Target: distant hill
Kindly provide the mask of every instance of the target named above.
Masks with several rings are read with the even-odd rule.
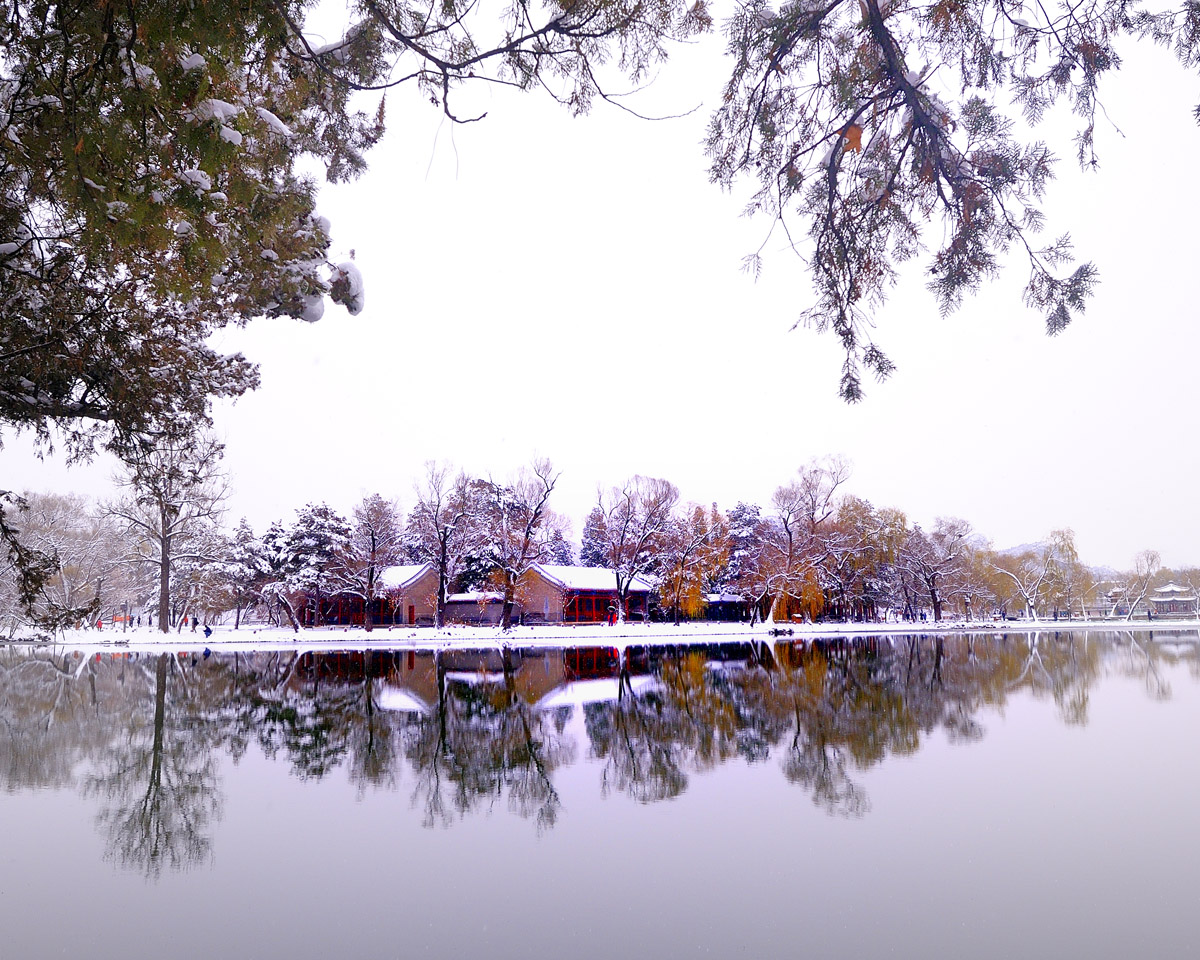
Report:
[[[1030,552],[1039,552],[1046,547],[1046,542],[1029,542],[994,551],[1000,556],[1017,556]],[[1094,578],[1099,581],[1110,580],[1116,580],[1121,572],[1107,565],[1087,567]]]
[[[999,549],[995,551],[999,556],[1017,556],[1029,552],[1039,552],[1046,547],[1045,542],[1032,542],[1018,545],[1003,549]]]

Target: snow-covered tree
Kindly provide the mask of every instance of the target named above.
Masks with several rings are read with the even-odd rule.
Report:
[[[933,530],[927,535],[918,525],[911,530],[901,550],[900,562],[929,603],[935,621],[942,620],[943,606],[948,596],[952,595],[957,586],[956,576],[964,562],[964,557],[970,545],[971,527],[966,521],[956,518],[937,518]]]
[[[233,604],[234,600],[230,586],[225,577],[224,563],[231,550],[231,541],[221,528],[211,525],[201,528],[192,538],[188,553],[175,559],[172,564],[170,588],[172,619],[180,632],[191,618],[193,631],[200,622],[207,624],[217,618]]]
[[[721,589],[735,590],[745,597],[750,610],[751,623],[765,615],[764,607],[769,597],[765,566],[766,523],[759,505],[739,502],[728,513],[729,539],[728,560],[718,580]]]
[[[536,563],[546,562],[551,534],[557,529],[557,519],[549,509],[549,501],[560,476],[548,459],[538,458],[506,484],[489,482],[483,486],[480,501],[483,513],[479,519],[486,552],[493,562],[493,577],[504,597],[500,626],[505,632],[511,628],[513,608],[525,577]]]
[[[1049,585],[1048,594],[1053,614],[1057,618],[1060,613],[1066,613],[1069,619],[1078,603],[1082,615],[1085,598],[1095,589],[1095,580],[1087,566],[1081,561],[1076,547],[1074,531],[1068,527],[1052,531],[1049,538],[1056,560],[1054,572]]]
[[[297,632],[301,629],[295,606],[296,595],[292,585],[293,579],[300,566],[300,559],[294,552],[294,542],[290,532],[280,521],[274,521],[263,536],[261,549],[262,577],[259,593],[273,621],[278,623],[277,611],[282,611],[293,629]]]
[[[1080,562],[1075,546],[1073,530],[1061,529],[1052,532],[1045,541],[1018,553],[1000,554],[992,558],[991,563],[996,572],[1021,599],[1028,617],[1035,618],[1053,607],[1056,616],[1059,609],[1070,610],[1074,601],[1083,597],[1084,593],[1092,587],[1090,574]]]
[[[544,549],[544,562],[549,564],[562,565],[574,565],[576,560],[572,544],[568,541],[562,528],[558,527],[552,531]]]
[[[1073,265],[1070,239],[1038,240],[1045,220],[1041,205],[1056,162],[1050,147],[1029,129],[1045,117],[1055,117],[1053,134],[1075,135],[1072,149],[1083,166],[1094,167],[1100,79],[1122,66],[1118,48],[1135,37],[1166,46],[1189,69],[1200,60],[1200,15],[1190,3],[1151,10],[1119,0],[1020,6],[996,0],[925,0],[909,4],[872,0],[772,4],[756,0],[736,6],[724,27],[735,66],[709,130],[710,177],[726,187],[746,176],[759,184],[751,207],[792,235],[806,230],[815,301],[800,322],[837,335],[845,351],[840,394],[850,401],[861,397],[863,372],[886,377],[893,368],[872,329],[903,262],[924,253],[930,287],[943,313],[952,310],[1000,270],[1006,250],[1017,250],[1029,271],[1023,301],[1045,315],[1047,333],[1056,334],[1083,310],[1098,278],[1092,263]],[[1068,102],[1079,121],[1075,131],[1062,125],[1067,113],[1051,107]]]
[[[70,494],[29,493],[9,501],[12,519],[20,525],[20,541],[24,549],[43,559],[36,588],[23,602],[20,593],[20,566],[9,563],[0,571],[0,612],[10,632],[17,626],[38,625],[50,628],[80,622],[90,622],[100,612],[114,582],[122,579],[119,561],[119,546],[115,532],[94,503],[85,497]]]
[[[849,477],[850,466],[841,458],[813,459],[798,470],[796,478],[777,488],[772,497],[773,512],[769,523],[763,527],[766,538],[759,569],[771,599],[770,620],[781,614],[790,615],[796,608],[811,617],[820,612],[824,602],[818,571],[828,552],[823,539],[831,532],[828,523],[835,513],[837,492]]]
[[[1156,550],[1148,549],[1139,552],[1134,559],[1134,568],[1121,578],[1121,593],[1126,609],[1126,620],[1132,620],[1138,607],[1144,600],[1161,568],[1161,556]]]
[[[212,331],[265,313],[315,319],[338,274],[326,261],[330,226],[314,212],[314,185],[295,168],[302,156],[315,159],[337,181],[363,170],[362,151],[380,137],[382,116],[358,114],[349,104],[350,90],[287,49],[298,43],[286,20],[307,4],[250,3],[237,6],[206,0],[183,5],[157,0],[134,5],[16,0],[0,18],[0,137],[6,145],[0,176],[0,310],[5,352],[0,381],[0,422],[27,426],[44,442],[55,424],[72,451],[88,450],[98,439],[122,452],[142,433],[206,417],[211,398],[236,396],[257,384],[257,371],[241,354],[223,355],[211,346]],[[369,82],[379,76],[371,57],[354,56],[342,64],[349,77]]]
[[[364,626],[367,631],[373,630],[374,602],[379,592],[379,576],[383,569],[401,562],[404,550],[404,524],[396,504],[377,493],[368,496],[355,508],[346,562],[348,583],[353,591],[361,596],[364,602]]]
[[[288,585],[293,591],[302,592],[311,600],[312,611],[311,624],[320,627],[323,618],[322,599],[347,587],[350,580],[347,562],[351,548],[351,528],[347,520],[325,503],[309,504],[297,511],[296,520],[289,531],[287,549],[291,559],[292,569],[288,578]]]
[[[415,486],[416,503],[408,517],[405,536],[411,558],[418,562],[428,562],[438,574],[438,585],[435,612],[435,624],[439,629],[445,625],[445,606],[448,586],[454,582],[467,558],[481,552],[484,540],[480,520],[484,512],[478,500],[479,487],[463,472],[453,475],[449,465],[427,462],[423,481]]]
[[[719,541],[722,531],[719,515],[714,504],[711,516],[699,505],[692,504],[686,507],[682,516],[673,517],[662,538],[658,565],[660,586],[663,602],[671,611],[675,625],[679,625],[682,616],[695,617],[703,607],[706,594],[716,568],[723,562],[722,545]]]
[[[168,633],[171,619],[171,585],[172,565],[177,562],[214,561],[204,531],[220,522],[229,485],[219,466],[224,447],[208,433],[173,432],[139,439],[125,453],[125,474],[117,480],[126,494],[106,507],[106,512],[126,530],[132,542],[125,562],[154,570],[157,581],[157,614],[159,629]]]
[[[268,567],[264,544],[254,533],[248,521],[243,517],[229,540],[226,549],[219,562],[221,578],[227,589],[235,614],[234,629],[240,629],[243,610],[254,605],[259,598]]]
[[[0,171],[0,297],[5,361],[0,376],[0,422],[29,425],[44,439],[52,422],[66,430],[70,446],[85,446],[100,437],[119,444],[161,419],[202,416],[211,397],[234,396],[257,384],[255,368],[239,355],[223,356],[210,345],[212,330],[264,314],[319,319],[326,294],[356,313],[362,308],[361,280],[353,263],[327,264],[331,226],[314,211],[315,188],[299,165],[317,166],[335,183],[365,170],[365,152],[383,133],[383,98],[360,111],[355,92],[409,83],[453,120],[481,119],[455,113],[454,96],[462,86],[490,83],[550,91],[580,113],[602,92],[592,68],[616,53],[620,71],[637,82],[665,55],[664,40],[703,31],[711,23],[703,5],[667,0],[515,6],[480,17],[470,4],[450,3],[434,10],[402,0],[357,0],[348,5],[344,36],[318,45],[305,32],[315,0],[254,0],[232,6],[220,0],[143,0],[135,4],[63,0],[14,0],[0,16],[0,140],[6,147]],[[87,423],[107,424],[105,431],[90,432]]]
[[[870,502],[848,495],[841,502],[826,537],[824,555],[821,564],[821,583],[826,595],[825,609],[840,619],[863,619],[874,613],[875,599],[869,585],[873,583],[876,566],[874,541],[880,527]]]
[[[626,616],[629,591],[634,579],[648,572],[657,560],[671,525],[672,514],[679,497],[677,487],[665,480],[634,475],[621,486],[599,493],[597,506],[603,516],[605,566],[613,570],[617,595],[617,617],[623,621]]]
[[[579,558],[580,565],[587,567],[604,567],[607,563],[607,533],[605,512],[599,505],[592,508],[585,520],[581,538]]]

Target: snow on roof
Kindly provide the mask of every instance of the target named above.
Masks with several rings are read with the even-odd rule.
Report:
[[[389,589],[396,589],[409,586],[430,568],[428,564],[400,565],[388,567],[380,571],[379,582],[382,587]]]
[[[1176,594],[1189,593],[1190,589],[1173,582],[1171,582],[1163,586],[1155,588],[1154,592],[1159,594],[1170,593]]]
[[[724,593],[712,593],[706,595],[706,602],[710,603],[737,603],[744,602],[744,597],[738,594]]]
[[[619,696],[619,680],[604,678],[570,682],[553,689],[536,704],[539,709],[553,709],[564,706],[582,706],[590,703],[609,702],[617,700]],[[628,682],[630,690],[634,693],[640,693],[657,684],[657,679],[651,676],[632,677]]]
[[[468,592],[453,594],[447,596],[447,602],[478,603],[498,602],[503,600],[503,594],[495,592],[477,591],[468,591]]]
[[[413,693],[393,685],[386,685],[376,694],[376,702],[380,709],[392,711],[427,713],[430,709],[430,705],[425,703]]]
[[[535,568],[555,584],[565,589],[576,590],[616,590],[615,572],[609,568],[545,564],[536,564]],[[634,577],[629,589],[638,592],[649,592],[653,586],[646,580],[640,577]]]

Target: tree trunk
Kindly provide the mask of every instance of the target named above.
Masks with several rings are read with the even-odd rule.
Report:
[[[301,629],[292,606],[286,597],[281,595],[277,598],[280,606],[286,613],[294,631],[298,634]]]
[[[365,631],[370,632],[373,630],[374,622],[372,606],[373,604],[375,584],[375,570],[373,564],[368,571],[366,595],[364,601],[364,605],[363,624]]]
[[[515,584],[514,579],[506,571],[505,578],[503,600],[500,625],[501,632],[507,632],[511,629],[512,623],[512,614],[514,606],[515,590]]]
[[[169,633],[170,623],[170,563],[171,535],[164,533],[161,539],[161,553],[160,557],[158,614],[160,631],[165,634]]]
[[[156,667],[155,709],[153,723],[152,761],[147,796],[157,795],[161,785],[161,776],[164,741],[166,685],[168,662],[168,655],[164,653],[159,656]]]

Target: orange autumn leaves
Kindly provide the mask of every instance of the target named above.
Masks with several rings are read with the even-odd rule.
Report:
[[[853,123],[846,126],[841,132],[842,136],[845,141],[842,152],[862,152],[862,140],[863,129],[860,125]]]

